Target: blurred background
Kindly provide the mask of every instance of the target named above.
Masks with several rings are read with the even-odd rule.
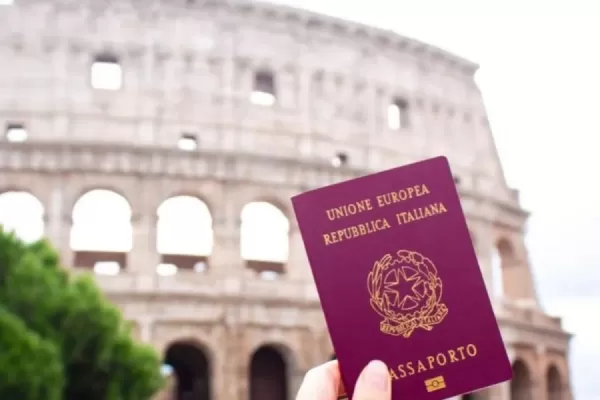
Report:
[[[290,196],[309,189],[442,154],[450,160],[480,262],[513,365],[514,381],[465,396],[471,399],[600,399],[600,388],[594,366],[600,354],[598,315],[600,311],[600,196],[596,176],[600,168],[597,113],[600,72],[598,6],[591,1],[515,1],[436,0],[344,3],[331,0],[282,0],[275,3],[225,0],[82,1],[2,0],[0,4],[0,124],[4,130],[0,144],[0,222],[28,242],[47,236],[72,274],[92,273],[100,289],[132,325],[135,340],[151,345],[159,353],[167,386],[157,399],[292,399],[306,370],[334,356],[289,200]]]

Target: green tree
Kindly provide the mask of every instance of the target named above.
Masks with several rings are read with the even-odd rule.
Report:
[[[58,349],[64,380],[61,399],[66,400],[148,400],[163,386],[164,381],[160,374],[160,358],[153,348],[135,342],[119,310],[106,300],[90,275],[71,276],[60,266],[58,254],[47,241],[41,241],[27,245],[13,235],[3,232],[0,226],[0,303],[6,311],[21,321],[25,330]],[[0,364],[0,394],[4,384],[4,364]],[[19,400],[37,399],[37,397],[18,396]],[[49,381],[38,385],[53,385],[57,382]],[[33,358],[21,362],[33,362]],[[17,397],[5,397],[0,395],[0,399]]]
[[[37,334],[27,328],[23,321],[0,305],[0,399],[55,400],[61,400],[64,386],[64,380],[63,365],[58,348],[51,342],[42,338]]]

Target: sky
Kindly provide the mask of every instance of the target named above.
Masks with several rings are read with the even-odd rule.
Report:
[[[520,190],[523,207],[532,213],[527,228],[527,243],[540,298],[546,311],[562,317],[564,327],[575,335],[571,347],[571,372],[577,400],[600,400],[600,382],[594,372],[600,353],[600,223],[600,181],[593,172],[600,172],[600,123],[598,119],[600,104],[600,7],[592,1],[524,0],[491,1],[487,0],[378,0],[347,2],[336,0],[276,0],[282,3],[377,26],[432,44],[474,61],[482,66],[475,77],[482,91],[493,132],[509,185]]]

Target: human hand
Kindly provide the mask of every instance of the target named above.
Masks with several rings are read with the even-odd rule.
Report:
[[[305,376],[297,395],[296,400],[337,400],[337,392],[341,382],[337,359],[320,365],[308,371]],[[372,361],[362,371],[357,381],[354,393],[353,400],[391,400],[391,386],[389,372],[385,364],[380,361]]]

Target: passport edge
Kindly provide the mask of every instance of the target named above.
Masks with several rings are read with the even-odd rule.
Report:
[[[341,397],[336,400],[346,400],[350,398],[349,385],[348,377],[344,373],[340,365],[339,359],[337,359],[338,355],[336,348],[336,342],[332,333],[332,325],[330,325],[330,318],[328,318],[328,311],[325,310],[330,308],[328,307],[323,307],[323,300],[324,298],[321,294],[320,286],[316,283],[314,265],[312,258],[306,248],[304,240],[302,240],[312,277],[315,288],[321,305],[321,309],[323,313],[325,325],[326,325],[332,348],[337,360],[340,379],[344,386],[346,393],[344,394],[348,397]],[[292,207],[297,217],[296,208],[297,196],[291,197]],[[300,232],[301,240],[303,236],[303,229],[300,223],[298,221],[298,228]]]

